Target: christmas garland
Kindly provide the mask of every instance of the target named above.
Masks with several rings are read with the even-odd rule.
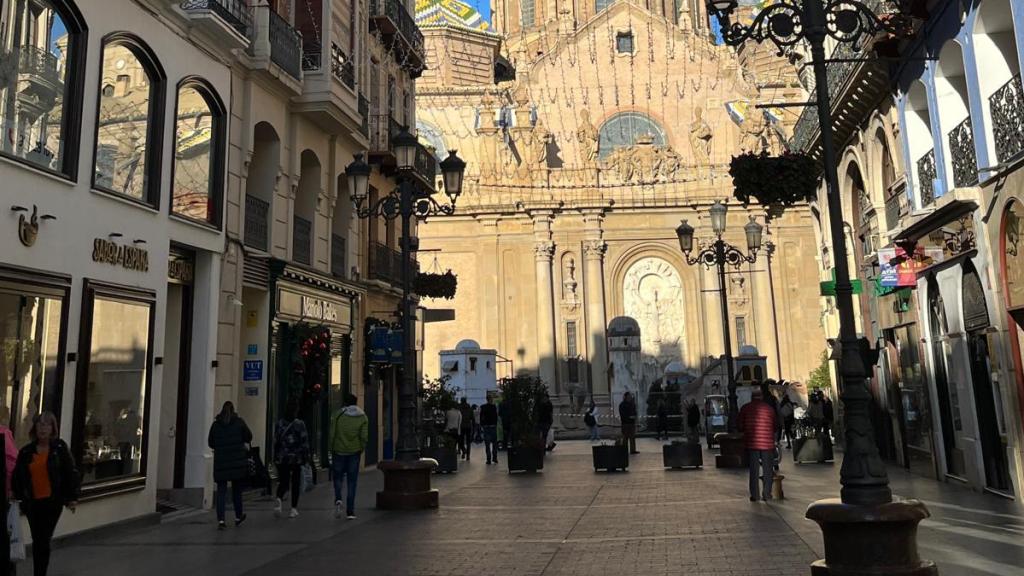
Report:
[[[326,388],[324,381],[327,376],[331,358],[331,331],[323,326],[314,326],[301,322],[292,326],[292,352],[291,356],[292,376],[290,387],[290,396],[313,402],[321,399]]]
[[[414,281],[413,290],[415,293],[423,297],[454,299],[457,288],[457,278],[450,269],[443,273],[426,273],[422,272],[418,273]]]

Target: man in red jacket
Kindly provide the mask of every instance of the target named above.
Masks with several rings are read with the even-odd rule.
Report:
[[[766,501],[771,500],[775,442],[774,444],[777,413],[763,398],[762,391],[756,387],[752,391],[752,400],[739,411],[738,428],[743,433],[749,461],[749,478],[750,500],[755,503],[758,499],[758,465],[760,462],[763,478],[763,487],[762,498]]]

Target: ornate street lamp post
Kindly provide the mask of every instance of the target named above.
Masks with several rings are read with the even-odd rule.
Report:
[[[401,219],[401,259],[402,293],[400,314],[403,350],[402,377],[399,389],[399,408],[398,439],[395,460],[382,462],[379,467],[385,474],[385,489],[377,494],[377,507],[384,509],[413,509],[438,507],[437,491],[430,488],[430,473],[436,462],[429,459],[421,459],[417,426],[417,377],[415,339],[415,311],[411,291],[413,280],[413,254],[418,248],[418,239],[411,236],[411,218],[423,220],[432,215],[451,215],[461,191],[465,164],[452,149],[440,165],[447,204],[438,203],[430,191],[416,184],[413,173],[418,145],[417,138],[404,129],[392,139],[397,165],[397,189],[366,206],[371,168],[359,154],[346,169],[350,195],[359,218]]]
[[[827,38],[859,49],[867,39],[881,32],[903,35],[909,28],[910,19],[902,8],[880,15],[859,0],[782,0],[764,7],[749,24],[729,21],[737,6],[737,0],[709,0],[708,11],[720,21],[724,42],[735,47],[750,38],[757,42],[771,41],[781,51],[803,41],[810,46],[817,99],[809,104],[817,107],[822,145],[822,154],[836,281],[836,300],[840,318],[840,387],[845,417],[845,450],[841,473],[841,500],[831,499],[814,502],[806,515],[820,524],[824,535],[825,559],[812,564],[813,575],[891,574],[912,575],[938,574],[935,565],[918,557],[916,546],[916,525],[929,514],[923,504],[916,500],[893,502],[885,467],[877,449],[869,413],[871,396],[867,386],[867,368],[865,360],[870,347],[856,337],[852,289],[848,267],[837,172],[836,152],[833,137],[824,44]]]
[[[747,243],[748,253],[744,254],[741,250],[729,244],[722,239],[726,226],[727,206],[717,200],[709,210],[712,229],[716,237],[715,241],[700,250],[695,257],[689,256],[693,250],[694,228],[684,219],[676,229],[677,237],[687,262],[691,265],[702,264],[709,269],[713,266],[717,267],[719,284],[724,350],[728,396],[728,432],[735,432],[738,414],[735,377],[734,376],[728,303],[725,287],[726,264],[738,270],[742,264],[755,262],[757,253],[761,246],[762,228],[752,217],[744,227]]]

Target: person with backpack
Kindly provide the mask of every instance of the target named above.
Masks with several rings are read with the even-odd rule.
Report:
[[[459,409],[461,417],[460,419],[459,441],[463,459],[467,461],[471,459],[470,458],[473,437],[474,416],[472,408],[465,397],[460,400]]]
[[[223,404],[222,409],[212,424],[208,436],[208,445],[213,451],[213,474],[216,487],[216,511],[219,531],[226,528],[225,517],[228,485],[230,481],[235,515],[235,527],[239,526],[245,521],[246,516],[243,511],[242,488],[240,484],[246,479],[249,473],[249,452],[246,446],[252,441],[252,434],[246,423],[236,412],[232,402],[228,401]]]
[[[290,399],[287,405],[284,417],[277,422],[274,437],[274,458],[278,473],[279,482],[276,494],[274,513],[275,517],[280,517],[282,510],[282,498],[291,489],[291,507],[289,518],[296,518],[299,514],[297,509],[300,494],[302,490],[302,468],[310,462],[309,438],[305,423],[298,417],[299,405],[295,399]]]
[[[600,441],[599,431],[596,416],[596,406],[592,403],[588,409],[584,417],[584,424],[587,426],[589,434],[589,438],[591,442]]]
[[[345,398],[345,406],[332,417],[329,446],[332,454],[332,474],[335,499],[335,517],[340,518],[344,501],[346,517],[350,520],[355,519],[355,501],[361,457],[368,443],[368,416],[357,404],[357,396],[348,393]],[[347,478],[347,490],[346,499],[342,501],[342,482]]]

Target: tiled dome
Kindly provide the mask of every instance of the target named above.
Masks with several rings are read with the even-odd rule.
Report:
[[[458,0],[416,0],[416,22],[422,28],[439,28],[450,27],[467,29],[479,31],[489,31],[489,24],[477,10],[465,3]]]

